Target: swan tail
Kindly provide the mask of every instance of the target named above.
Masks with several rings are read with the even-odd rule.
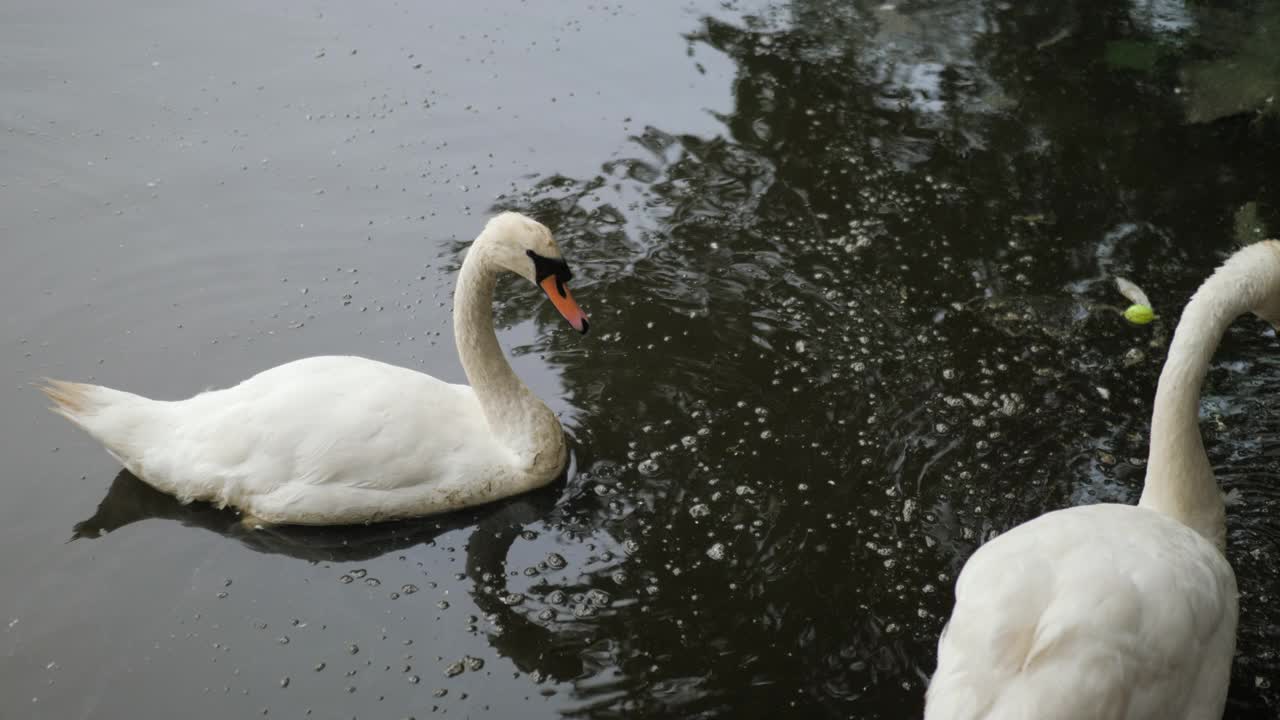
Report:
[[[140,477],[139,454],[146,444],[143,438],[152,431],[164,427],[160,402],[129,393],[97,385],[46,379],[38,387],[53,403],[49,410],[68,419],[106,447],[108,451],[130,470]]]

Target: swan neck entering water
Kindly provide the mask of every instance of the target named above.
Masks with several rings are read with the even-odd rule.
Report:
[[[1174,335],[1156,392],[1151,428],[1150,453],[1141,504],[1175,518],[1216,544],[1221,549],[1225,549],[1225,509],[1221,493],[1213,474],[1199,429],[1199,413],[1202,384],[1214,353],[1227,327],[1240,315],[1263,306],[1267,299],[1280,291],[1280,252],[1269,243],[1260,243],[1237,253],[1205,281],[1185,308]]]
[[[460,359],[469,382],[478,399],[490,429],[508,448],[521,455],[537,452],[535,430],[550,412],[513,371],[497,339],[493,322],[493,296],[497,271],[488,258],[481,235],[469,249],[459,274],[455,290],[453,315],[455,338]]]

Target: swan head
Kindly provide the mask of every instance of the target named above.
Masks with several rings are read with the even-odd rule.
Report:
[[[516,212],[504,212],[490,219],[477,242],[491,264],[525,278],[541,288],[551,301],[553,305],[573,328],[586,335],[589,328],[589,319],[573,298],[568,287],[572,274],[548,228],[535,220]]]

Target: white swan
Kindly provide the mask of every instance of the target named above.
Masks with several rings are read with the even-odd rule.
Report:
[[[1198,431],[1200,386],[1222,334],[1235,317],[1250,311],[1280,327],[1280,241],[1266,241],[1239,250],[1203,284],[1184,310],[1156,389],[1147,475],[1139,506],[1103,504],[1054,511],[1017,527],[981,547],[966,564],[958,579],[953,614],[939,641],[938,665],[927,693],[925,720],[1205,720],[1221,717],[1227,692],[1237,624],[1236,577],[1225,557],[1225,508]]]
[[[568,460],[564,436],[557,418],[514,373],[497,342],[492,319],[492,297],[498,273],[508,270],[539,285],[574,329],[586,334],[589,321],[565,287],[571,275],[548,228],[522,215],[507,212],[491,219],[468,250],[457,280],[453,318],[458,353],[471,386],[450,384],[421,373],[359,357],[313,357],[263,371],[236,386],[173,402],[158,401],[95,385],[50,381],[41,389],[56,403],[53,409],[87,431],[139,479],[184,501],[200,500],[241,509],[249,523],[326,525],[379,521],[432,514],[487,502],[546,485],[559,475]]]

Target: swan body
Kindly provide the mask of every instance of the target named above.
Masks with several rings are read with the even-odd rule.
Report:
[[[43,388],[59,412],[97,439],[132,473],[154,487],[183,501],[199,500],[238,508],[256,523],[322,525],[360,523],[428,515],[480,504],[543,486],[557,477],[568,460],[564,435],[556,416],[514,375],[496,339],[492,322],[492,296],[497,273],[509,269],[541,285],[572,325],[584,333],[588,322],[567,291],[568,270],[547,228],[518,214],[506,213],[491,220],[468,251],[455,290],[454,333],[470,386],[447,383],[422,373],[360,357],[309,357],[266,370],[231,388],[209,391],[179,402],[158,401],[95,385],[50,381]]]
[[[1239,315],[1251,311],[1276,325],[1280,320],[1280,242],[1266,241],[1239,250],[1205,282],[1184,310],[1159,381],[1153,415],[1147,475],[1139,505],[1101,504],[1054,511],[1012,529],[981,547],[967,562],[957,582],[954,610],[938,644],[938,664],[926,697],[925,720],[1211,720],[1222,716],[1228,687],[1238,613],[1236,578],[1225,556],[1225,508],[1198,430],[1199,393],[1212,356],[1227,326]]]
[[[956,605],[939,644],[939,665],[929,687],[927,720],[1095,719],[1204,719],[1221,717],[1232,657],[1237,615],[1235,574],[1214,544],[1177,521],[1145,507],[1101,504],[1055,511],[1017,527],[989,542],[966,564],[956,588]]]

